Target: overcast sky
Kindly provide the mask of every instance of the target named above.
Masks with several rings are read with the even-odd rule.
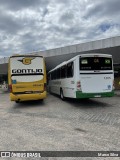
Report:
[[[81,43],[88,41],[91,41],[99,39],[103,39],[109,37],[116,36],[120,35],[120,0],[0,0],[0,56],[7,56],[11,55],[15,53],[27,53],[35,51],[44,50],[69,45]]]

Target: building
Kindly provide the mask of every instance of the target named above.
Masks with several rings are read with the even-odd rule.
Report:
[[[110,38],[93,41],[88,42],[74,45],[58,48],[48,50],[44,51],[40,51],[32,53],[28,53],[31,54],[37,54],[41,55],[45,57],[47,67],[47,71],[51,70],[53,68],[57,65],[64,61],[69,59],[77,55],[83,53],[81,54],[92,53],[97,53],[110,54],[114,57],[113,58],[115,69],[115,85],[116,89],[120,89],[119,80],[120,82],[120,36],[116,36],[118,37],[112,37]],[[8,57],[7,57],[0,59],[0,76],[2,79],[7,77],[7,72],[8,64],[7,66],[8,61]]]

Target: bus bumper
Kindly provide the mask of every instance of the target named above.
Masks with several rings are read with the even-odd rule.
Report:
[[[79,98],[77,99],[82,98],[97,98],[106,97],[110,97],[114,96],[114,91],[110,92],[94,93],[83,93],[79,91],[76,91],[76,98]]]
[[[10,100],[13,101],[27,101],[34,100],[38,100],[46,98],[47,94],[47,93],[45,90],[43,93],[35,94],[16,94],[10,93]]]

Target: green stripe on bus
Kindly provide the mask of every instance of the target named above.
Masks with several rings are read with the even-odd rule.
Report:
[[[83,93],[79,91],[76,91],[76,98],[91,98],[104,97],[110,97],[114,96],[114,91],[110,92],[98,93]]]

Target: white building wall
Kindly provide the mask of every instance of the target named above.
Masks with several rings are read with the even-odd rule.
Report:
[[[120,48],[120,36],[116,36],[118,37],[113,37],[105,39],[93,41],[79,44],[69,46],[58,48],[48,50],[44,51],[40,51],[32,53],[27,53],[30,54],[38,54],[45,57],[50,57],[60,55],[65,55],[75,53],[73,54],[78,53],[82,53],[91,51],[104,49],[108,48],[115,47],[119,46]],[[0,64],[8,63],[8,57],[4,57],[6,58],[1,58],[0,60]]]

